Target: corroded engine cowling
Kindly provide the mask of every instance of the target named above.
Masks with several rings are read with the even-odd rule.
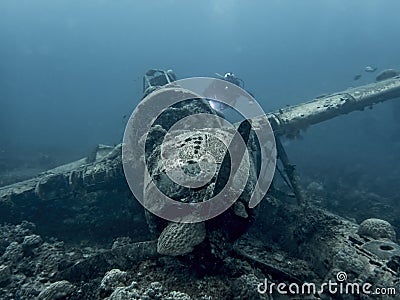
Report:
[[[255,209],[250,209],[248,205],[257,182],[259,163],[257,159],[258,143],[249,123],[246,130],[225,127],[221,124],[205,124],[203,129],[188,129],[174,130],[173,135],[169,136],[172,114],[174,120],[180,120],[192,114],[204,113],[214,115],[218,115],[204,99],[194,99],[189,101],[185,101],[165,110],[156,120],[146,138],[146,163],[148,171],[144,184],[144,199],[147,207],[151,207],[153,211],[172,213],[166,203],[159,196],[160,192],[175,201],[188,204],[203,203],[222,192],[224,193],[216,206],[210,206],[210,217],[215,210],[221,210],[221,214],[207,218],[202,222],[198,222],[198,216],[182,214],[178,222],[167,221],[146,211],[146,215],[150,230],[158,237],[158,253],[172,255],[182,255],[190,253],[196,246],[203,247],[211,247],[213,254],[221,253],[221,245],[229,245],[249,228],[255,217]],[[246,150],[235,170],[232,166],[228,148],[238,130],[246,144]],[[225,189],[220,185],[228,183],[228,177],[230,181],[229,187]],[[222,210],[222,205],[228,209]],[[205,184],[196,184],[203,181]],[[219,122],[217,117],[214,122]],[[208,213],[203,211],[198,213]]]

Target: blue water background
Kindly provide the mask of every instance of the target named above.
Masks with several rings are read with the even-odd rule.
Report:
[[[242,78],[266,111],[311,99],[317,95],[344,90],[349,87],[374,82],[376,74],[364,72],[364,67],[370,65],[378,67],[377,73],[386,68],[400,68],[400,32],[400,1],[380,0],[306,0],[302,1],[254,0],[249,1],[215,0],[198,1],[170,0],[92,0],[88,1],[76,0],[1,0],[0,5],[0,150],[2,155],[11,159],[41,153],[60,163],[86,156],[98,143],[115,144],[121,141],[126,120],[141,98],[141,77],[148,68],[173,68],[180,78],[195,76],[212,76],[216,73],[233,72]],[[381,166],[400,149],[399,138],[400,109],[398,104],[390,102],[378,106],[370,111],[353,113],[311,128],[305,133],[302,141],[290,142],[288,149],[300,167],[375,162]],[[354,74],[362,74],[361,80],[353,81]],[[385,166],[390,169],[397,160],[393,159]],[[370,171],[376,171],[373,163]]]

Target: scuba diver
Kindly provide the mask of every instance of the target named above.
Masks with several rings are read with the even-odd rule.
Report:
[[[228,72],[224,74],[226,75],[222,75],[218,73],[215,73],[219,78],[235,85],[245,90],[244,85],[244,81],[233,73],[229,72]],[[209,100],[210,106],[215,110],[221,112],[229,108],[231,108],[230,106],[220,102],[213,100]],[[239,95],[231,95],[233,101],[234,99],[233,104],[236,104],[236,100]],[[246,92],[254,98],[253,94],[250,92],[246,90]],[[252,104],[252,101],[249,101],[249,104]]]
[[[244,99],[247,98],[249,102],[244,104],[245,105],[253,103],[253,94],[246,90],[245,91],[252,97],[243,97],[244,93],[238,93],[238,89],[232,89],[227,85],[223,90],[224,99],[229,99],[231,106],[216,100],[215,99],[217,95],[221,92],[221,83],[214,82],[203,92],[209,96],[207,100],[212,108],[222,116],[229,118],[237,119],[238,115],[235,110],[236,101],[240,98]],[[170,84],[178,80],[173,70],[150,69],[145,74],[143,81],[143,98],[152,92],[167,84]],[[231,72],[228,72],[225,75],[215,74],[221,79],[237,86],[244,90],[244,81]]]
[[[224,75],[223,76],[218,73],[215,73],[216,75],[224,80],[236,85],[244,89],[244,81],[240,78],[236,77],[234,73],[228,72]]]
[[[174,71],[170,69],[166,71],[161,69],[149,69],[145,74],[143,78],[143,94],[142,99],[144,98],[152,92],[167,84],[171,84],[173,82],[177,80],[177,79],[176,75]]]
[[[214,73],[219,77],[220,77],[224,80],[236,85],[243,89],[254,98],[254,95],[249,91],[245,89],[244,81],[233,73],[229,72],[228,72],[224,75],[223,76],[218,73]]]

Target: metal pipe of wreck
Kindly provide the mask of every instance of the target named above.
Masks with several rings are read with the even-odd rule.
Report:
[[[276,135],[284,135],[290,138],[298,135],[300,131],[306,129],[311,125],[319,123],[350,112],[363,110],[367,107],[371,108],[375,104],[400,97],[400,76],[383,81],[349,89],[342,92],[336,93],[329,95],[318,97],[308,102],[280,109],[274,112],[268,113],[266,115]],[[260,117],[252,120],[253,125],[257,126],[257,122],[260,126],[264,119]]]

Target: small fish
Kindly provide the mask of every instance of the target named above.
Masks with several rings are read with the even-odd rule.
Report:
[[[376,71],[377,69],[377,67],[368,66],[367,65],[364,69],[365,72],[369,72],[372,73]]]
[[[125,113],[125,116],[124,114],[122,118],[125,119],[126,119],[127,115]]]
[[[353,77],[353,81],[354,79],[355,81],[360,79],[362,76],[361,74],[357,74]]]

